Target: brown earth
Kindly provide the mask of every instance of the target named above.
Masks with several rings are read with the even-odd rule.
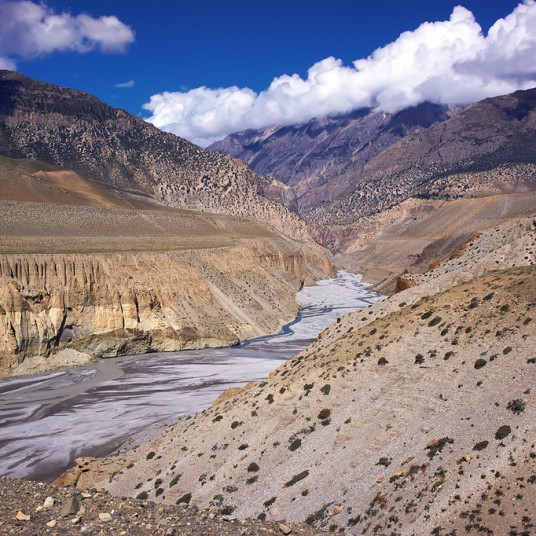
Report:
[[[65,205],[111,208],[136,208],[155,209],[155,204],[148,199],[138,198],[122,195],[107,188],[103,185],[89,180],[72,171],[39,161],[28,159],[16,159],[0,156],[0,171],[1,199],[5,201],[12,201],[46,203]]]
[[[518,216],[536,214],[536,192],[528,192],[523,194],[499,195],[473,199],[460,199],[449,201],[411,199],[387,211],[362,220],[348,228],[336,229],[328,240],[332,248],[339,251],[335,258],[337,263],[349,269],[363,274],[365,280],[373,283],[380,292],[390,294],[395,290],[397,278],[404,273],[421,273],[448,258],[461,246],[471,239],[475,232],[481,232]]]

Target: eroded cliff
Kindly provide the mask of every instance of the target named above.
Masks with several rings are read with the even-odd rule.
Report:
[[[0,257],[0,375],[34,372],[75,362],[79,363],[99,357],[109,357],[134,353],[232,345],[243,339],[272,332],[295,315],[297,311],[294,295],[304,281],[333,274],[333,268],[323,250],[311,244],[303,244],[282,238],[260,238],[239,241],[233,246],[179,251],[134,253],[4,255]]]

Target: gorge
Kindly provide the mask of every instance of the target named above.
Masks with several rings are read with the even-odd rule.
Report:
[[[368,289],[359,276],[341,272],[336,279],[320,281],[318,285],[302,288],[297,297],[301,305],[299,317],[287,325],[279,334],[260,337],[231,348],[162,353],[101,360],[91,366],[64,369],[49,374],[0,380],[0,474],[30,479],[51,480],[71,466],[76,458],[83,456],[107,455],[127,441],[127,446],[133,446],[131,436],[145,432],[154,435],[165,421],[200,411],[209,406],[223,390],[255,380],[261,380],[300,350],[339,317],[376,302],[381,297]]]
[[[307,125],[236,134],[220,145],[285,176],[259,175],[237,158],[202,149],[84,93],[0,71],[0,349],[0,473],[50,481],[67,468],[55,483],[67,486],[72,499],[126,498],[97,529],[113,535],[113,523],[134,508],[158,512],[177,505],[200,518],[296,522],[296,534],[306,530],[300,524],[339,533],[449,536],[460,532],[530,534],[536,497],[535,363],[536,259],[535,90],[524,90],[457,108],[426,103],[393,115],[359,109],[348,116],[314,120]],[[53,520],[64,533],[94,517],[95,503],[82,513]],[[50,522],[30,493],[31,519],[42,525]],[[11,516],[5,526],[12,531],[33,526]],[[141,536],[154,530],[127,517]],[[65,492],[43,484],[40,492],[65,497]],[[295,295],[307,297],[300,315]],[[356,272],[375,287],[365,288]],[[351,297],[348,310],[338,308]]]

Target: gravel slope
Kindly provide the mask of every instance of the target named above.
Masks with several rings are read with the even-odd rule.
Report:
[[[4,535],[12,534],[29,536],[82,534],[120,536],[178,535],[196,536],[295,534],[310,536],[320,533],[309,528],[275,522],[265,523],[255,520],[239,521],[231,516],[222,516],[212,512],[199,512],[195,507],[184,504],[176,506],[158,505],[150,501],[120,498],[94,490],[83,494],[45,484],[5,478],[0,479],[0,533]]]
[[[451,261],[439,266],[420,284],[331,325],[307,350],[275,371],[266,382],[252,384],[205,411],[171,426],[162,436],[107,460],[89,460],[66,478],[83,488],[96,482],[116,494],[143,497],[171,504],[191,493],[191,502],[203,508],[212,506],[241,517],[262,517],[306,522],[316,527],[353,534],[374,533],[395,535],[442,534],[463,526],[476,533],[523,534],[533,522],[531,514],[536,488],[536,404],[534,386],[536,375],[536,257],[536,229],[531,219],[514,222],[483,234]]]

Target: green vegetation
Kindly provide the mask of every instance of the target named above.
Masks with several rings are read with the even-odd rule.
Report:
[[[319,413],[317,417],[319,420],[323,420],[329,418],[331,414],[331,410],[329,409],[322,409]]]
[[[499,428],[495,434],[495,439],[500,440],[501,440],[508,436],[511,432],[511,427],[508,425],[504,425]]]

